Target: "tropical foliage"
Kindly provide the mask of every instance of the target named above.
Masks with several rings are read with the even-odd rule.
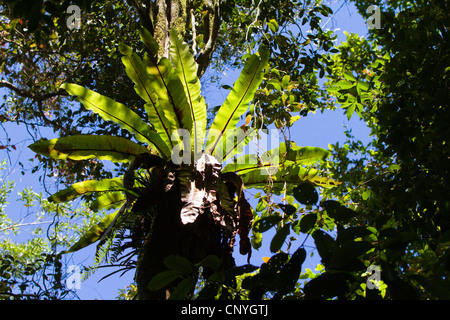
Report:
[[[81,160],[94,157],[116,161],[130,161],[129,165],[122,179],[117,178],[79,182],[51,196],[49,200],[53,202],[65,202],[88,193],[95,193],[102,206],[121,206],[117,211],[108,215],[84,235],[66,252],[73,252],[95,242],[110,245],[117,231],[130,226],[149,229],[139,235],[131,229],[132,246],[138,256],[136,276],[139,299],[159,297],[151,291],[169,290],[170,297],[179,299],[191,294],[196,282],[191,263],[209,269],[206,263],[219,259],[212,269],[225,271],[235,266],[231,255],[236,234],[240,235],[240,254],[250,254],[251,250],[249,235],[253,217],[250,206],[243,193],[243,188],[264,188],[269,179],[274,180],[273,189],[281,192],[280,181],[284,184],[289,180],[290,186],[284,192],[289,192],[292,185],[301,182],[328,187],[337,184],[327,178],[318,176],[320,171],[303,166],[325,159],[329,152],[318,148],[303,148],[283,143],[279,148],[268,151],[266,156],[258,159],[244,156],[244,161],[237,159],[221,171],[222,162],[250,141],[246,137],[253,130],[246,125],[237,128],[238,121],[247,111],[256,90],[261,83],[270,52],[262,45],[258,53],[248,58],[240,75],[222,106],[218,111],[207,133],[206,128],[206,106],[202,97],[195,62],[187,44],[183,44],[174,30],[170,35],[170,60],[164,57],[157,60],[158,44],[145,28],[140,35],[148,50],[142,60],[129,46],[121,45],[122,58],[127,74],[135,84],[135,90],[143,99],[148,121],[144,120],[128,107],[102,95],[74,84],[63,84],[63,88],[76,97],[88,109],[130,131],[138,141],[147,144],[147,149],[134,142],[117,137],[84,135],[39,141],[29,147],[34,151],[58,159],[68,158]],[[274,242],[273,251],[278,251],[289,232],[290,223],[283,225],[281,233]],[[163,236],[156,233],[161,229],[173,228],[184,235],[180,240],[173,234]],[[193,244],[178,250],[179,242],[190,240]],[[183,278],[173,291],[169,285],[179,277]],[[171,266],[180,266],[182,260],[186,269],[181,272]],[[302,259],[295,258],[296,269],[301,266]],[[161,203],[161,198],[166,198],[173,203]],[[157,264],[164,262],[169,271]],[[281,219],[271,225],[282,224]],[[123,245],[115,243],[116,249]]]
[[[63,259],[57,252],[58,248],[70,246],[78,241],[79,235],[87,231],[101,219],[103,211],[94,212],[85,206],[77,207],[68,203],[58,204],[49,201],[40,193],[36,193],[30,187],[18,193],[17,200],[22,208],[20,216],[8,214],[9,205],[7,199],[11,197],[15,186],[14,182],[3,179],[0,189],[0,300],[21,299],[69,299],[77,296],[75,291],[67,287],[69,259]],[[0,172],[2,172],[2,178],[6,178],[6,160],[0,164]]]
[[[329,7],[320,2],[272,1],[226,1],[174,3],[174,11],[157,11],[159,1],[135,1],[102,3],[82,1],[87,24],[83,33],[64,33],[63,1],[43,1],[38,15],[12,5],[3,7],[2,47],[14,58],[1,57],[4,74],[0,85],[14,92],[0,115],[1,122],[26,122],[34,119],[53,126],[61,137],[49,140],[42,139],[29,146],[38,154],[39,164],[62,174],[66,187],[50,196],[48,205],[60,208],[80,197],[96,215],[75,242],[66,243],[56,260],[97,243],[96,260],[86,271],[87,276],[103,263],[120,265],[116,272],[136,271],[135,283],[120,293],[120,299],[446,299],[450,298],[449,272],[448,129],[448,2],[439,1],[377,1],[381,14],[381,29],[370,29],[368,39],[347,32],[347,40],[337,45],[334,32],[321,27],[322,17],[334,17]],[[296,121],[314,111],[330,109],[366,123],[373,139],[363,143],[348,127],[345,142],[330,141],[329,150],[295,145],[289,134]],[[211,88],[209,80],[222,82],[221,75],[207,73],[209,64],[219,72],[232,66],[242,70],[235,83],[221,86],[220,92],[229,91],[224,103],[216,107],[207,105],[205,91]],[[262,142],[262,129],[277,128],[284,139],[266,149],[257,146],[257,152],[238,156],[253,141]],[[250,264],[250,253],[262,249],[263,237],[269,253],[260,266]],[[68,95],[76,97],[83,107],[46,103],[51,97],[62,103]],[[362,17],[369,19],[368,6],[374,3],[358,0],[353,2]],[[236,265],[233,250],[238,239],[240,253],[248,256],[248,264]],[[305,260],[317,253],[321,261],[315,270],[305,269]],[[1,272],[8,277],[14,265],[9,255]],[[119,167],[107,172],[104,159]],[[66,41],[86,38],[86,44],[74,41],[69,49]],[[45,64],[31,64],[33,53]],[[3,149],[12,150],[15,144],[4,144]],[[109,23],[116,12],[119,23]],[[170,24],[172,33],[160,32]],[[74,117],[73,126],[62,125]],[[4,284],[11,289],[11,276]],[[58,59],[49,48],[61,53]],[[36,75],[34,84],[27,74]],[[15,278],[27,271],[17,270]]]

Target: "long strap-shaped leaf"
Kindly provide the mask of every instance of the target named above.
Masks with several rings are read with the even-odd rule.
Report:
[[[121,211],[117,211],[105,216],[99,223],[91,227],[86,233],[81,236],[79,240],[66,251],[63,251],[59,254],[65,254],[77,251],[86,247],[100,239],[103,234],[108,227],[119,213]]]
[[[48,200],[51,202],[58,202],[56,203],[66,202],[72,200],[85,194],[96,192],[124,191],[125,191],[122,180],[121,178],[114,178],[112,179],[92,180],[88,180],[72,184],[71,186],[65,189],[61,190],[50,196]]]
[[[66,159],[79,160],[96,158],[102,160],[109,160],[115,162],[125,162],[133,160],[136,155],[150,152],[146,148],[130,140],[120,137],[101,135],[75,135],[72,136],[57,138],[49,140],[44,140],[36,142],[29,146],[32,151],[55,159],[64,160]]]
[[[287,192],[289,192],[293,189],[294,186],[302,182],[310,182],[317,186],[325,188],[331,188],[340,184],[340,183],[323,175],[319,170],[311,168],[307,168],[300,166],[292,165],[292,166],[281,168],[274,174],[269,176],[264,168],[259,168],[247,171],[241,175],[245,188],[255,188],[262,189],[270,184],[272,188],[272,192],[279,195],[283,192],[285,187]]]
[[[182,42],[175,31],[172,29],[170,37],[170,58],[174,66],[175,70],[183,85],[190,108],[191,115],[193,120],[192,139],[192,150],[197,153],[200,152],[204,141],[206,131],[207,115],[207,108],[204,98],[201,94],[201,83],[197,75],[197,65],[194,58],[190,52],[188,44]]]
[[[171,139],[171,134],[177,130],[180,126],[172,106],[168,100],[167,96],[160,100],[160,97],[166,89],[161,77],[157,77],[149,75],[143,62],[131,48],[123,44],[121,44],[119,48],[123,55],[122,59],[127,75],[135,84],[135,90],[142,99],[146,102],[145,107],[149,121],[160,135],[163,141],[172,149],[174,145],[173,141]],[[164,108],[166,108],[167,112],[164,112]]]
[[[223,151],[224,149],[223,155],[222,162],[224,162],[229,158],[236,155],[241,154],[245,146],[249,143],[256,133],[254,129],[244,124],[243,126],[236,128],[233,130],[228,130],[224,140],[223,138]]]
[[[164,57],[157,61],[156,56],[157,45],[156,42],[151,35],[146,29],[141,29],[140,34],[141,38],[148,48],[150,52],[150,55],[146,53],[144,60],[145,70],[148,76],[152,81],[150,87],[146,87],[151,91],[153,89],[158,98],[158,101],[163,101],[164,105],[162,109],[166,117],[167,118],[177,122],[177,129],[182,128],[191,131],[193,122],[190,107],[181,81],[169,60]]]
[[[233,88],[225,101],[219,110],[211,126],[207,140],[206,152],[213,154],[217,146],[222,147],[222,139],[227,129],[234,129],[240,118],[247,110],[250,102],[253,98],[255,92],[261,83],[263,78],[264,69],[268,63],[269,53],[267,47],[261,46],[259,50],[260,56],[252,55],[246,62],[240,76],[235,83]]]
[[[127,130],[135,136],[137,140],[154,146],[161,155],[165,158],[170,157],[170,151],[168,147],[161,138],[158,133],[154,132],[136,113],[122,104],[117,102],[112,99],[78,85],[66,83],[61,86],[72,95],[77,96],[77,99],[88,109],[100,115],[104,120],[116,122],[118,125]]]
[[[104,210],[108,210],[114,208],[116,208],[124,204],[127,198],[126,197],[125,193],[120,191],[116,191],[112,192],[107,192],[103,193],[94,200],[91,204],[89,208],[94,211]]]
[[[268,151],[267,153],[258,158],[258,156],[254,154],[246,155],[237,158],[235,162],[227,164],[223,169],[222,172],[235,172],[239,174],[242,174],[249,171],[260,168],[264,168],[268,169],[277,167],[280,165],[284,166],[299,165],[309,165],[323,160],[329,156],[330,152],[324,149],[316,147],[300,147],[291,142],[291,146],[287,150],[285,143],[281,142],[279,147]]]

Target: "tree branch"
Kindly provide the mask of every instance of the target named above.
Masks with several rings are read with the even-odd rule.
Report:
[[[154,29],[152,21],[150,17],[150,4],[148,4],[149,6],[147,10],[145,9],[143,5],[139,4],[137,0],[127,0],[128,4],[135,9],[139,17],[141,25],[145,28],[153,35],[154,35]]]
[[[0,231],[1,232],[3,232],[10,229],[17,228],[25,226],[36,225],[52,223],[52,221],[39,221],[35,222],[25,223],[20,223],[5,227],[1,228]]]
[[[20,96],[34,100],[37,102],[41,102],[53,97],[58,96],[67,96],[68,94],[66,91],[61,89],[57,91],[53,92],[46,93],[40,94],[34,94],[28,91],[21,89],[13,84],[5,80],[0,80],[0,88],[4,87],[9,89],[13,91]]]
[[[208,8],[208,20],[206,24],[208,28],[205,30],[204,37],[205,41],[207,41],[205,46],[199,54],[197,58],[198,68],[197,74],[199,78],[203,75],[209,65],[211,61],[214,50],[221,19],[220,18],[220,10],[221,0],[216,0],[213,7]]]

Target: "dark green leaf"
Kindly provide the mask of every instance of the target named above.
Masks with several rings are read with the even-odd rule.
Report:
[[[352,263],[355,259],[364,254],[368,251],[374,247],[371,243],[364,241],[353,241],[351,242],[347,242],[333,251],[331,257],[327,266],[332,269],[339,269],[347,266]]]
[[[338,228],[338,231],[336,241],[338,243],[341,245],[349,241],[353,241],[356,238],[367,236],[372,234],[374,233],[367,228],[365,227],[350,227],[348,228]]]
[[[278,293],[285,294],[293,291],[298,280],[301,272],[301,268],[306,258],[306,253],[305,249],[300,247],[301,248],[297,249],[291,257],[288,263],[281,268],[277,282],[278,282]]]
[[[268,230],[274,226],[283,219],[281,218],[283,217],[276,215],[270,215],[272,216],[263,217],[256,221],[253,225],[253,229],[257,232],[264,232]]]
[[[286,263],[289,258],[289,254],[282,252],[280,252],[273,256],[265,263],[261,266],[261,271],[259,271],[263,274],[268,274],[273,275],[278,272],[279,269]]]
[[[336,297],[342,298],[349,290],[348,281],[354,280],[351,275],[344,273],[330,273],[326,272],[313,279],[306,284],[304,288],[305,298],[308,299],[328,299]]]
[[[168,270],[159,273],[155,275],[149,283],[148,285],[148,289],[152,291],[160,290],[161,289],[167,286],[173,282],[174,281],[182,276],[182,272],[179,270]]]
[[[280,230],[279,229],[273,238],[270,245],[270,251],[274,253],[278,252],[281,248],[287,236],[289,235],[290,231],[290,223],[286,223]]]
[[[214,270],[218,270],[220,266],[220,260],[218,256],[214,255],[209,255],[198,264],[203,267],[208,267]]]
[[[322,261],[325,265],[327,263],[336,247],[336,245],[334,239],[329,235],[321,230],[317,230],[313,232],[312,236],[315,242],[318,252],[322,259]]]
[[[450,300],[450,291],[448,286],[444,283],[440,283],[439,280],[435,281],[432,280],[424,276],[420,275],[411,275],[412,279],[416,280],[424,289],[434,297],[441,300]]]
[[[311,229],[313,229],[317,220],[317,214],[314,213],[303,215],[300,221],[300,231],[304,233],[307,233],[311,231]]]
[[[170,255],[165,258],[163,262],[165,266],[169,269],[173,270],[177,270],[183,273],[191,273],[192,271],[192,267],[191,262],[187,259],[178,255]]]
[[[295,213],[297,210],[293,205],[279,204],[278,204],[285,214],[289,216]]]
[[[311,205],[317,203],[318,199],[318,194],[315,188],[312,184],[308,183],[302,183],[293,189],[293,195],[296,200],[302,204],[307,205]]]
[[[178,284],[172,291],[170,295],[169,300],[181,300],[186,299],[189,294],[192,293],[195,287],[195,284],[192,278],[186,278],[182,280],[178,283]]]
[[[356,214],[354,211],[342,205],[338,202],[333,200],[329,200],[322,203],[322,207],[326,209],[328,216],[335,220],[337,222],[344,223],[344,224],[349,222],[351,218],[355,216]]]

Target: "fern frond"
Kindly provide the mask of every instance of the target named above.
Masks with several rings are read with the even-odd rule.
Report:
[[[115,237],[116,233],[114,232],[105,242],[102,246],[98,246],[96,252],[94,256],[94,262],[92,266],[85,267],[85,270],[82,275],[82,281],[84,281],[89,277],[95,273],[95,272],[102,263],[108,263],[108,254]]]

